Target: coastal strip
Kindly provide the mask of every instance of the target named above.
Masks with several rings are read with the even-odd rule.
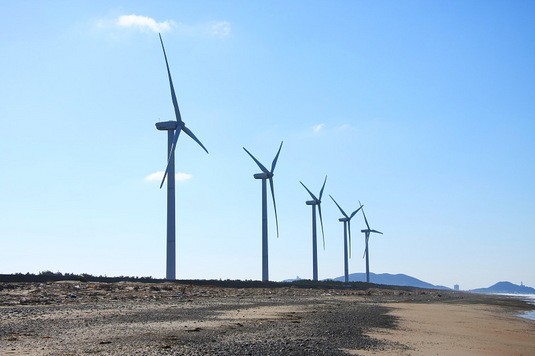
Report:
[[[514,316],[521,312],[531,310],[532,305],[515,298],[448,291],[378,287],[365,289],[351,288],[299,288],[294,286],[274,288],[246,288],[170,283],[140,283],[128,282],[106,283],[83,283],[70,281],[45,283],[4,283],[0,292],[0,355],[80,355],[93,354],[116,355],[327,355],[492,355],[505,354],[510,355],[535,354],[535,322]]]

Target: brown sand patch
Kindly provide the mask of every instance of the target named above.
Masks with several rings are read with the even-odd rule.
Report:
[[[411,350],[401,350],[393,346],[389,349],[379,351],[373,350],[363,350],[353,351],[349,353],[363,356],[374,355],[521,355],[535,355],[535,322],[512,315],[499,307],[486,305],[473,305],[432,303],[428,304],[418,303],[397,303],[386,305],[392,308],[391,314],[400,318],[398,329],[378,329],[366,334],[372,337],[407,346]]]
[[[235,321],[244,320],[267,319],[276,319],[285,318],[296,313],[296,311],[302,309],[298,306],[293,305],[291,306],[286,306],[275,305],[271,306],[264,306],[248,308],[238,309],[221,313],[218,317],[224,320],[237,320]]]

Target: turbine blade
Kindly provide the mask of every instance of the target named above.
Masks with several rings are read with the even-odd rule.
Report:
[[[326,176],[322,187],[320,191],[319,198],[320,202],[322,198],[322,197],[326,182],[327,178],[327,176]]]
[[[178,122],[182,122],[182,121],[177,101],[173,84],[170,71],[166,54],[162,38],[160,34],[159,35],[163,51],[167,69],[172,99],[175,112],[176,119]]]
[[[367,229],[370,230],[370,227],[367,220],[366,216],[364,212],[364,209],[362,209],[363,217],[364,215],[365,222],[367,226]]]
[[[191,130],[189,130],[185,125],[184,127],[183,125],[182,130],[196,142],[204,149],[207,154],[208,152],[207,150],[204,146],[197,138],[193,133]]]
[[[364,207],[362,205],[350,215],[349,219],[352,219],[357,212]]]
[[[283,144],[283,142],[282,140],[278,151],[272,163],[271,170],[271,174],[273,174],[278,158]]]
[[[300,182],[303,186],[308,192],[314,201],[318,201],[318,200],[312,192],[300,181]]]
[[[343,215],[347,218],[348,218],[348,216],[339,205],[331,195],[329,195],[339,209]]]
[[[320,221],[321,226],[322,230],[323,244],[324,251],[325,249],[325,241],[324,230],[322,218],[321,206],[321,202],[319,205],[318,203],[318,209]]]
[[[347,221],[348,227],[349,244],[349,258],[351,258],[351,235],[350,220]]]
[[[370,232],[379,233],[380,234],[384,234],[382,232],[375,230],[370,230]]]
[[[179,124],[175,130],[174,139],[173,137],[173,142],[168,158],[168,160],[165,172],[161,182],[160,189],[161,189],[167,176],[169,168],[176,146],[182,127],[183,126]]]
[[[366,247],[364,252],[363,257],[364,258],[368,252],[368,246],[369,234],[366,234]]]
[[[160,189],[162,188],[166,178],[168,171],[167,167],[165,171],[160,185]]]
[[[277,233],[277,237],[279,237],[279,229],[277,213],[276,205],[275,200],[274,187],[272,178],[269,178],[269,180],[271,191],[274,208],[276,223]]]
[[[243,148],[256,163],[262,171],[263,173],[267,174],[271,173],[253,156],[244,146]]]

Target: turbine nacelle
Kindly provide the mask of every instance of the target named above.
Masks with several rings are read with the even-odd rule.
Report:
[[[275,175],[271,173],[258,173],[253,175],[253,177],[256,179],[269,179],[273,177]]]
[[[156,123],[155,125],[158,130],[167,130],[167,131],[171,130],[175,130],[179,124],[180,123],[174,120],[170,120],[172,121],[160,122]]]
[[[313,200],[308,200],[310,201],[306,201],[306,205],[317,205],[321,204],[321,201],[317,200],[319,201]]]
[[[349,222],[350,220],[350,218],[344,218],[346,217],[343,218],[339,218],[339,221],[342,222]]]

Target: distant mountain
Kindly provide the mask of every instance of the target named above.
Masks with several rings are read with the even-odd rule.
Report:
[[[408,286],[420,288],[433,289],[451,289],[444,286],[436,285],[431,284],[420,280],[416,278],[403,274],[395,274],[395,275],[386,273],[380,274],[370,273],[370,282],[375,284],[379,284],[401,286]],[[364,282],[366,279],[366,273],[353,273],[349,275],[349,282]],[[333,279],[336,281],[344,281],[344,277],[342,276]]]
[[[290,279],[282,280],[281,282],[289,283],[301,280],[304,280],[298,276],[294,279]]]
[[[535,289],[533,288],[522,285],[517,285],[507,281],[503,281],[495,284],[487,288],[483,288],[475,289],[471,290],[471,292],[480,293],[502,293],[523,294],[535,294]]]

